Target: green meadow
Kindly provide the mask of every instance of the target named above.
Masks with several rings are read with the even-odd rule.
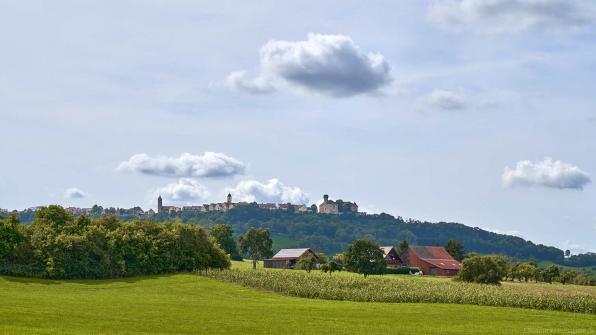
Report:
[[[293,297],[247,288],[191,274],[179,274],[118,280],[60,281],[0,277],[0,334],[328,334],[425,334],[429,333],[446,334],[590,334],[596,330],[596,316],[591,314],[530,310],[529,309],[446,304],[396,303],[378,303],[324,300]]]

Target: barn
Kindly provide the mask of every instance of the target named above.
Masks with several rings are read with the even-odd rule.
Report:
[[[282,249],[270,259],[264,259],[264,267],[267,268],[295,269],[299,260],[304,257],[308,255],[312,255],[313,257],[318,258],[314,251],[309,248],[299,248],[295,249]]]
[[[392,246],[383,246],[379,248],[383,251],[385,262],[386,260],[387,266],[388,267],[392,267],[394,268],[402,266],[402,262],[396,249]]]
[[[402,253],[401,258],[405,265],[412,267],[418,267],[425,274],[447,276],[453,276],[457,274],[461,267],[461,263],[456,260],[449,254],[445,248],[436,246],[411,246]]]

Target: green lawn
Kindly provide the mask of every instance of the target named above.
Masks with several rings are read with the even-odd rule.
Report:
[[[328,335],[341,333],[348,334],[425,334],[429,333],[446,334],[593,334],[596,330],[596,315],[541,311],[511,308],[437,304],[398,304],[313,300],[283,296],[249,289],[188,274],[176,275],[100,281],[53,281],[0,277],[0,334],[97,334],[114,333],[137,334],[163,334],[167,333],[204,334],[226,333],[231,334],[308,334],[323,333]]]

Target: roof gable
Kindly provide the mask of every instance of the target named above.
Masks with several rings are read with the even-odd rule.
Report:
[[[314,252],[309,248],[298,248],[294,249],[282,249],[276,254],[271,258],[274,259],[295,259],[299,258],[307,253],[311,253],[314,254]]]

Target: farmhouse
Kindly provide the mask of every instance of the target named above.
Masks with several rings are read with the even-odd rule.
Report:
[[[387,264],[387,267],[398,267],[402,266],[402,262],[396,249],[392,246],[382,246],[380,248],[384,254],[384,258]]]
[[[402,253],[401,259],[405,265],[412,267],[419,267],[424,274],[450,276],[456,275],[459,271],[461,267],[461,263],[456,260],[449,254],[445,248],[434,246],[411,246]]]
[[[311,255],[314,257],[318,258],[316,254],[309,248],[301,248],[297,249],[282,249],[275,255],[270,259],[264,259],[264,267],[267,268],[295,269],[299,260],[304,257]]]

